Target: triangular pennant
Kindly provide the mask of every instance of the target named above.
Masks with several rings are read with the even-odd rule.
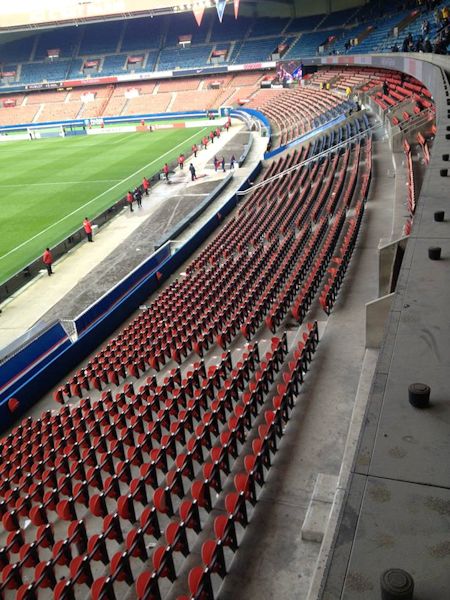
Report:
[[[197,23],[200,28],[202,20],[204,14],[205,8],[204,6],[197,6],[193,8],[193,13]]]
[[[220,22],[222,22],[223,18],[223,16],[226,4],[226,0],[215,0],[216,8],[218,16]]]
[[[234,11],[235,19],[239,18],[238,17],[239,8],[240,0],[234,0]]]

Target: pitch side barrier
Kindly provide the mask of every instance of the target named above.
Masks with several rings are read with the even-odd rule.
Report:
[[[217,110],[183,111],[171,113],[146,113],[129,116],[105,117],[86,119],[64,120],[50,121],[35,123],[24,123],[12,125],[7,125],[0,127],[0,133],[7,133],[11,131],[20,131],[29,128],[36,129],[61,126],[65,127],[76,126],[82,127],[92,125],[101,121],[105,124],[118,123],[122,122],[126,123],[143,120],[158,120],[195,119],[206,117],[208,113],[212,113],[214,117],[218,117],[219,111]]]
[[[75,319],[76,336],[71,338],[60,323],[55,323],[0,365],[0,431],[7,429],[91,353],[127,319],[153,293],[181,266],[222,223],[224,218],[234,209],[238,201],[238,193],[246,190],[261,171],[262,165],[260,161],[235,193],[184,244],[172,253],[172,244],[168,242],[110,291]],[[9,408],[9,401],[12,397],[19,402],[14,411]]]

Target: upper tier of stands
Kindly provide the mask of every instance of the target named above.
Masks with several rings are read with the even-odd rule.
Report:
[[[214,9],[206,11],[201,27],[198,27],[191,13],[100,23],[75,27],[67,27],[30,35],[0,45],[0,69],[7,73],[7,64],[14,64],[13,76],[0,77],[0,86],[105,75],[122,74],[126,71],[158,71],[205,66],[211,64],[211,53],[217,49],[227,49],[223,64],[242,64],[270,60],[279,43],[287,43],[289,47],[282,59],[299,59],[319,53],[357,53],[379,51],[390,51],[396,40],[400,47],[406,34],[410,31],[417,39],[423,18],[430,21],[429,37],[432,41],[439,31],[432,12],[397,9],[400,4],[394,2],[390,5],[391,13],[380,16],[373,3],[360,8],[350,9],[329,14],[292,19],[278,18],[265,18],[257,19],[242,17],[235,21],[231,6],[226,10],[222,24],[218,20]],[[98,60],[99,69],[82,69],[85,59]],[[126,66],[127,57],[137,54],[144,57],[144,61]],[[191,35],[191,44],[184,48],[178,46],[178,37]],[[49,59],[46,52],[51,49],[59,49],[59,58]],[[392,37],[394,26],[399,28],[398,38]],[[359,44],[349,46],[349,40],[358,39]]]

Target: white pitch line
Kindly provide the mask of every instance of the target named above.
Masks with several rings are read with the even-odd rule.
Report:
[[[110,179],[106,180],[95,180],[73,181],[51,182],[37,182],[22,184],[0,184],[0,188],[11,188],[18,187],[23,188],[25,184],[26,188],[37,186],[41,186],[64,185],[79,185],[97,183],[110,183],[122,181],[121,179]]]
[[[165,153],[142,167],[129,176],[105,191],[95,197],[80,207],[71,212],[49,226],[40,232],[14,248],[0,257],[0,261],[12,254],[32,241],[53,228],[56,225],[58,225],[63,222],[68,218],[81,211],[94,202],[117,187],[135,176],[159,160],[172,152],[179,147],[184,145],[196,136],[200,136],[209,126],[205,126],[201,131],[194,134]]]

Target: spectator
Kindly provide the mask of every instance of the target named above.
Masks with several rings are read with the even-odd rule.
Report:
[[[234,170],[234,165],[236,161],[234,154],[231,156],[230,163],[230,169]]]
[[[189,169],[191,174],[191,181],[195,181],[196,179],[196,171],[194,166],[193,163],[190,163]]]
[[[86,216],[83,222],[83,227],[87,237],[88,241],[89,242],[93,242],[92,233],[92,226],[90,221],[87,216]]]
[[[394,54],[395,53],[399,52],[399,47],[397,43],[395,43],[391,50]]]
[[[415,52],[423,52],[423,37],[419,35],[415,44]]]
[[[150,184],[149,180],[145,177],[144,176],[142,183],[143,190],[146,196],[148,196],[148,192],[150,185]]]
[[[164,176],[167,182],[169,181],[169,167],[167,163],[167,161],[164,165],[163,170]]]
[[[49,248],[45,248],[47,249],[44,251],[42,259],[47,269],[48,274],[50,277],[53,273],[52,269],[53,257],[51,252]]]
[[[432,45],[428,36],[425,38],[424,47],[424,52],[428,53],[432,53],[433,49]]]
[[[217,172],[219,164],[219,162],[216,156],[214,158],[214,164],[215,172]]]
[[[224,173],[226,171],[225,166],[225,157],[223,156],[221,162],[221,166]]]
[[[389,91],[388,89],[388,85],[386,81],[384,81],[382,87],[383,95],[386,96],[387,96]]]
[[[129,205],[130,211],[131,212],[133,212],[133,205],[132,207],[133,199],[133,195],[130,190],[128,190],[126,198]]]
[[[136,200],[138,208],[142,208],[142,193],[140,188],[138,187],[136,187],[133,193],[134,199]]]
[[[440,25],[442,17],[442,14],[439,8],[435,8],[434,12],[434,16],[435,22],[438,26]]]
[[[447,45],[445,42],[444,38],[441,36],[438,37],[436,41],[434,47],[434,53],[442,55],[446,55],[447,53],[446,47]]]
[[[402,52],[408,52],[408,49],[409,41],[407,37],[405,37],[402,44]]]

